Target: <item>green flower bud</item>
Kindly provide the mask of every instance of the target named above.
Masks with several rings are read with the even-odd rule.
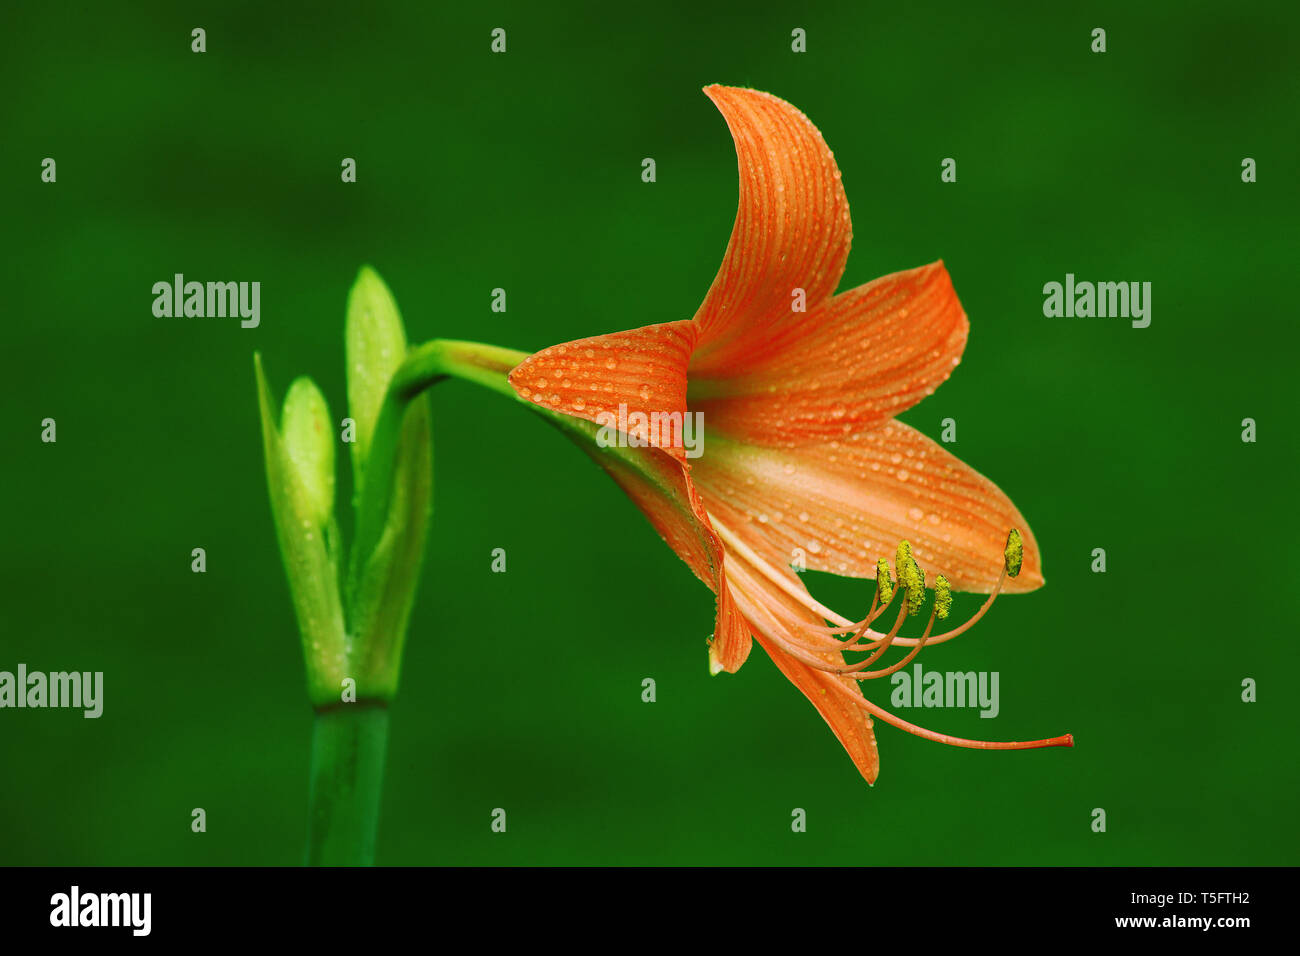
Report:
[[[427,395],[400,395],[389,390],[395,374],[408,357],[406,334],[395,301],[382,279],[370,267],[362,267],[348,298],[346,336],[349,412],[355,423],[355,442],[352,447],[356,507],[355,536],[348,570],[347,601],[358,695],[390,698],[396,691],[405,636],[424,554],[432,499],[431,417]]]
[[[355,440],[351,445],[354,474],[359,483],[365,470],[377,421],[393,374],[407,357],[407,339],[397,306],[387,286],[374,270],[366,266],[361,268],[348,297],[345,331],[349,414],[355,423]]]
[[[317,437],[313,423],[322,415],[328,425],[328,412],[315,387],[305,380],[293,390],[296,396],[286,401],[283,418],[288,434],[282,436],[271,413],[274,405],[258,354],[254,356],[269,497],[279,546],[302,641],[311,700],[318,705],[337,701],[342,680],[349,675],[345,621],[338,585],[340,559],[336,523],[331,512],[333,495],[332,448],[325,450],[320,443],[332,446],[332,434],[327,428]]]
[[[301,497],[301,509],[316,526],[324,526],[333,516],[335,477],[335,452],[331,418],[325,398],[309,378],[300,377],[292,383],[285,399],[281,420],[281,431],[284,449],[296,487],[294,492]]]

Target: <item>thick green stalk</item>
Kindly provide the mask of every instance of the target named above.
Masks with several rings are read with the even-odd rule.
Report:
[[[360,702],[349,704],[340,704],[315,712],[311,752],[309,819],[306,864],[314,866],[368,866],[374,863],[377,832],[388,731],[388,710],[383,702]]]
[[[335,704],[317,711],[313,732],[307,863],[311,865],[373,865],[389,718],[384,700],[366,703]],[[357,509],[358,522],[351,569],[351,593],[355,595],[359,577],[380,539],[391,500],[395,457],[406,411],[411,401],[430,386],[450,376],[467,380],[518,401],[563,428],[584,432],[595,427],[520,399],[508,383],[508,372],[527,357],[527,353],[473,342],[434,340],[409,350],[407,358],[393,375],[375,423]]]

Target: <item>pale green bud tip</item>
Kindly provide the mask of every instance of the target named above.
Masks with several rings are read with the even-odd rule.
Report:
[[[877,563],[877,586],[880,606],[885,606],[891,601],[893,593],[893,584],[891,578],[889,565],[886,560],[880,559]]]
[[[323,394],[309,378],[301,377],[294,381],[287,392],[282,411],[281,426],[283,445],[295,486],[293,492],[306,518],[318,526],[327,523],[333,513],[334,497],[334,440],[329,410]]]
[[[391,378],[407,356],[407,343],[402,321],[395,301],[386,284],[374,270],[365,265],[359,272],[348,298],[345,334],[347,361],[349,411],[356,424],[356,439],[351,450],[356,463],[363,463],[367,459],[374,427]]]
[[[934,588],[935,594],[935,613],[937,618],[941,620],[948,618],[952,604],[952,594],[950,584],[944,575],[940,574],[936,576]]]
[[[1012,528],[1008,535],[1004,556],[1004,562],[1006,573],[1011,577],[1016,577],[1020,572],[1023,559],[1023,542],[1018,529]]]

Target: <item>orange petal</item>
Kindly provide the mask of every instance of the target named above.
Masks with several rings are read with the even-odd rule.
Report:
[[[731,598],[726,582],[724,549],[709,523],[686,466],[664,451],[654,448],[602,448],[592,440],[581,440],[571,434],[582,448],[605,469],[647,518],[669,546],[717,596],[714,637],[710,645],[710,670],[715,674],[722,670],[734,673],[746,661],[752,645],[749,629]]]
[[[761,609],[762,603],[780,601],[791,611],[818,625],[823,623],[776,588],[763,586],[761,580],[751,577],[738,566],[734,578],[744,585],[735,588],[737,604],[745,614],[753,633],[780,670],[809,700],[822,716],[868,783],[874,784],[879,772],[879,756],[871,718],[863,708],[853,703],[851,697],[862,696],[857,680],[819,670],[793,658],[778,646],[770,635],[772,629],[780,629],[785,626]],[[843,654],[820,654],[829,663],[844,664]],[[804,585],[791,575],[802,590]]]
[[[944,573],[955,590],[986,593],[993,589],[1001,572],[1007,532],[1018,527],[1025,541],[1022,574],[1005,582],[1004,592],[1024,592],[1043,585],[1039,546],[1022,514],[996,485],[922,434],[895,420],[838,441],[789,449],[764,448],[711,436],[691,472],[708,511],[775,567],[787,567],[798,548],[809,568],[851,577],[875,578],[875,562],[882,557],[892,560],[899,539],[908,539],[920,564],[929,574]]]
[[[698,334],[690,319],[567,342],[533,354],[510,372],[509,381],[521,397],[553,410],[602,425],[608,425],[648,445],[663,448],[676,458],[685,458],[680,425],[686,412],[686,368]]]
[[[773,326],[803,319],[803,314],[792,313],[793,291],[802,288],[809,310],[831,297],[843,273],[851,241],[849,208],[834,158],[817,129],[799,110],[779,98],[756,90],[711,86],[704,89],[725,117],[735,142],[740,180],[738,211],[724,260],[695,319],[701,329],[701,345],[691,367],[704,375],[721,374],[757,339],[763,339]]]
[[[692,411],[701,411],[710,433],[722,433],[754,443],[785,446],[836,439],[886,421],[933,392],[957,366],[967,340],[968,322],[942,261],[890,275],[836,296],[797,321],[785,323],[738,361],[732,377],[719,381],[701,380],[692,373],[689,394]]]
[[[736,606],[733,596],[724,576],[718,594],[715,633],[709,649],[710,672],[715,675],[720,672],[735,673],[747,659],[752,648],[752,640],[750,627]]]

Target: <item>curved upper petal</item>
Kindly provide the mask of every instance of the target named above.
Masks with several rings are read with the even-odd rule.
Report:
[[[849,577],[875,578],[878,558],[892,559],[899,541],[907,538],[919,563],[931,575],[943,573],[956,591],[989,593],[1000,576],[1008,530],[1018,528],[1025,544],[1021,575],[1006,580],[1003,591],[1024,592],[1043,585],[1041,554],[1030,527],[1010,499],[992,482],[927,437],[897,420],[835,441],[789,449],[767,448],[711,436],[691,471],[706,509],[773,565],[785,568],[798,548],[807,567]]]
[[[689,319],[582,339],[547,348],[528,357],[509,373],[509,382],[521,397],[554,411],[615,428],[649,446],[660,447],[679,460],[685,458],[681,428],[686,411],[687,364],[699,333]]]
[[[795,106],[761,91],[714,85],[704,89],[725,117],[735,142],[740,182],[738,211],[724,260],[695,318],[702,336],[692,363],[692,373],[721,375],[744,354],[750,343],[767,335],[773,326],[803,318],[792,310],[794,290],[802,289],[808,310],[832,296],[843,274],[852,236],[848,204],[834,158],[816,127]]]
[[[930,394],[948,377],[959,362],[967,340],[969,324],[942,261],[888,275],[832,298],[807,314],[773,328],[768,338],[751,343],[751,350],[728,379],[709,382],[692,374],[687,396],[692,410],[702,412],[707,429],[756,444],[787,446],[836,439],[885,422]]]

